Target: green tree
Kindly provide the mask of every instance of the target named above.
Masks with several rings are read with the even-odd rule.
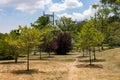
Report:
[[[94,19],[93,20],[95,26],[97,30],[98,30],[103,34],[105,35],[105,39],[103,43],[101,45],[101,49],[104,50],[103,44],[105,44],[107,40],[107,32],[105,31],[107,31],[109,27],[106,25],[108,25],[108,21],[110,12],[108,7],[101,5],[99,5],[99,7]],[[97,23],[97,24],[96,25],[96,23]]]
[[[109,22],[108,27],[109,27],[107,31],[106,30],[107,34],[107,42],[110,48],[116,47],[120,46],[120,30],[119,23],[116,21],[114,21],[110,23]]]
[[[91,22],[89,22],[85,24],[81,30],[82,31],[78,33],[77,44],[79,43],[79,44],[82,49],[87,48],[89,52],[89,54],[90,66],[92,64],[91,57],[91,53],[92,47],[93,47],[98,44],[100,44],[103,40],[104,38],[102,33],[101,33],[97,30],[96,29],[93,23]]]
[[[119,16],[119,12],[120,8],[119,5],[120,7],[120,0],[100,0],[101,3],[106,6],[109,7],[110,11],[114,13],[115,15]]]
[[[5,59],[10,60],[8,59],[13,59],[13,54],[12,56],[11,50],[9,45],[5,40],[5,36],[6,38],[7,34],[0,33],[0,60]]]
[[[54,36],[58,34],[59,31],[58,31],[57,27],[54,27],[53,22],[52,24],[48,16],[42,16],[38,18],[35,22],[36,23],[31,23],[31,26],[37,29],[38,29],[44,33],[43,35],[43,39],[44,43],[41,44],[43,45],[39,45],[40,55],[40,60],[41,58],[41,51],[43,51],[49,53],[49,57],[50,55],[50,53],[48,49],[47,51],[47,46],[53,38]]]
[[[72,37],[73,39],[75,34],[77,30],[77,28],[75,22],[71,20],[73,19],[70,18],[62,17],[58,20],[56,20],[56,24],[57,26],[60,31],[65,33],[65,32],[69,33]]]
[[[50,57],[50,51],[48,49],[47,51],[48,45],[51,41],[54,35],[52,31],[54,29],[51,27],[48,28],[48,27],[45,28],[40,31],[44,34],[42,35],[43,37],[42,41],[44,42],[40,45],[39,44],[40,56],[40,60],[42,58],[41,55],[42,50],[43,52],[47,52],[49,55]]]
[[[41,36],[44,34],[37,29],[33,28],[29,28],[26,26],[23,27],[19,27],[19,29],[21,33],[20,34],[20,38],[19,39],[20,43],[18,44],[21,44],[21,47],[24,47],[26,51],[27,55],[27,69],[29,72],[29,58],[30,50],[39,45],[43,43],[42,41],[43,37]]]
[[[12,53],[14,56],[15,63],[17,63],[19,52],[19,45],[17,44],[19,44],[18,40],[19,36],[19,33],[17,33],[17,30],[13,30],[10,32],[11,33],[7,35],[5,39],[6,43],[7,41],[10,46]]]
[[[50,24],[50,20],[48,16],[43,16],[39,17],[34,23],[31,23],[31,26],[40,30],[44,28],[49,24]]]

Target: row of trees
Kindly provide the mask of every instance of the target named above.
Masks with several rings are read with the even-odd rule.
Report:
[[[69,51],[74,49],[83,51],[83,57],[85,51],[88,51],[89,55],[90,63],[91,65],[91,55],[92,51],[94,55],[94,60],[96,60],[96,55],[95,55],[97,46],[100,50],[104,50],[103,46],[106,44],[111,48],[115,46],[120,46],[120,22],[119,24],[120,19],[118,13],[119,15],[119,0],[99,0],[101,1],[101,5],[94,4],[93,7],[93,8],[98,10],[95,14],[90,20],[86,20],[79,22],[72,21],[72,19],[70,18],[62,17],[58,20],[56,20],[55,25],[52,24],[48,16],[42,16],[37,19],[34,23],[31,23],[31,27],[23,26],[18,26],[20,27],[16,30],[12,30],[10,33],[6,34],[0,34],[0,58],[9,59],[15,59],[15,61],[16,63],[19,55],[20,54],[26,54],[27,56],[27,70],[29,70],[29,55],[31,51],[31,50],[35,49],[38,51],[40,51],[40,60],[41,58],[41,52],[46,52],[50,54],[52,52],[53,52],[59,55],[64,55],[68,53]],[[114,15],[109,15],[112,14]]]

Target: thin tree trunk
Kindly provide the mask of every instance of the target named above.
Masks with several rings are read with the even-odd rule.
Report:
[[[89,58],[90,64],[88,65],[92,65],[91,55],[91,51],[89,47],[88,51],[89,49]]]
[[[94,60],[96,60],[96,54],[95,47],[93,48]]]
[[[89,49],[87,47],[86,52],[88,55],[89,53]]]
[[[49,55],[50,58],[50,52],[48,53]]]
[[[40,59],[42,59],[41,51],[41,47],[40,50]]]
[[[98,47],[98,51],[101,52],[101,49],[99,45]]]
[[[83,55],[84,58],[84,49],[82,49]]]
[[[103,51],[104,50],[103,43],[101,45],[101,50]]]
[[[18,61],[18,55],[19,54],[15,53],[15,63],[19,62]]]
[[[27,71],[29,71],[29,48],[28,46],[27,57]]]

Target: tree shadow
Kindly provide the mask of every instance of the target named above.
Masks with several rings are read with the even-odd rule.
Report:
[[[18,64],[27,63],[24,61],[18,61],[17,63],[13,62],[0,62],[0,64]]]
[[[95,59],[97,60],[92,59],[91,61],[93,62],[105,62],[107,60],[103,59]],[[91,60],[78,60],[81,62],[91,62],[89,61]]]
[[[78,68],[98,68],[103,69],[103,65],[99,64],[90,64],[92,65],[88,64],[80,64],[75,66]]]
[[[54,58],[54,56],[43,56],[45,57],[41,57],[44,58]]]
[[[78,56],[75,58],[86,58],[90,56],[88,56]]]
[[[10,72],[17,75],[23,74],[27,74],[28,75],[40,73],[45,73],[45,72],[37,70],[38,69],[30,69],[29,71],[25,70],[15,70]]]
[[[35,58],[37,59],[34,58],[32,59],[28,59],[31,60],[48,60],[50,59],[44,58],[39,59],[41,58]]]

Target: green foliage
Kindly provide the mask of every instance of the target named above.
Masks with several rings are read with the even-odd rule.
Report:
[[[113,12],[116,16],[120,16],[119,15],[120,6],[119,8],[120,5],[120,0],[100,0],[101,3],[106,6],[109,7],[110,11]]]
[[[31,23],[31,26],[35,28],[40,29],[40,30],[46,27],[50,22],[50,20],[48,16],[42,16],[38,18],[36,22],[35,20],[35,23]]]
[[[64,32],[70,32],[74,29],[72,28],[75,28],[75,24],[72,20],[71,18],[61,17],[60,20],[57,20],[56,23],[60,30]]]
[[[33,28],[29,28],[26,26],[23,27],[19,27],[20,32],[21,30],[19,41],[20,39],[20,46],[32,48],[40,44],[42,44],[42,42],[41,42],[43,38],[42,35],[44,34],[37,29]]]
[[[27,69],[29,72],[29,58],[30,50],[36,47],[37,46],[42,44],[43,42],[42,43],[43,37],[42,38],[43,35],[44,34],[37,29],[35,28],[30,28],[26,26],[23,27],[19,26],[19,30],[22,31],[20,33],[19,42],[20,46],[19,44],[20,47],[25,49],[25,51],[27,54]]]
[[[0,60],[4,60],[7,59],[7,60],[12,59],[14,58],[12,53],[11,52],[10,46],[9,45],[5,40],[5,38],[6,34],[4,34],[0,33]]]
[[[97,47],[95,46],[99,46],[97,45],[102,43],[104,39],[104,35],[96,29],[93,23],[94,22],[89,21],[91,22],[88,22],[84,25],[83,26],[80,33],[79,31],[78,33],[78,37],[76,37],[75,41],[75,45],[78,49],[79,47],[83,50],[87,49],[89,51],[90,63],[91,66],[91,52],[92,48]]]
[[[14,47],[18,47],[18,35],[15,31],[14,29],[12,32],[11,30],[11,33],[6,36],[5,41],[8,42],[9,45]]]
[[[20,49],[19,44],[19,35],[18,30],[12,30],[9,35],[8,33],[5,38],[5,40],[9,45],[11,49],[11,54],[12,52],[11,56],[13,54],[16,64],[17,62],[17,61],[19,53],[19,47]]]
[[[109,36],[109,40],[108,45],[112,48],[116,46],[120,46],[120,37],[115,36],[111,36],[110,38]]]
[[[100,44],[102,41],[103,43],[104,38],[103,34],[95,29],[94,24],[91,22],[89,22],[85,24],[82,29],[81,32],[78,33],[78,36],[76,40],[77,44],[78,46],[79,45],[84,48],[84,47],[88,48],[86,47],[92,47],[92,46]],[[78,43],[79,43],[80,44],[78,44]]]

